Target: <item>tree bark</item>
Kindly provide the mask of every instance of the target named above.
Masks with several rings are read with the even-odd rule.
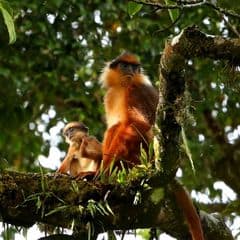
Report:
[[[107,230],[118,229],[131,229],[156,227],[179,239],[190,239],[188,229],[183,217],[181,210],[177,205],[173,194],[174,188],[171,183],[165,183],[158,180],[158,187],[156,187],[156,180],[159,176],[150,177],[143,185],[143,179],[133,180],[126,185],[100,183],[100,182],[75,181],[68,176],[53,174],[21,173],[5,171],[0,176],[0,210],[3,221],[11,224],[28,227],[38,222],[44,223],[59,227],[70,228],[74,220],[75,224],[74,229],[78,232],[82,232],[86,227],[85,225],[90,223],[94,225],[95,231],[99,233]],[[200,214],[206,239],[233,239],[230,232],[220,218],[200,212]]]
[[[160,126],[162,133],[162,138],[161,138],[163,149],[161,158],[162,160],[162,164],[167,173],[170,172],[174,173],[179,165],[179,144],[178,139],[181,126],[184,121],[186,109],[183,103],[185,99],[183,95],[185,84],[184,74],[186,61],[195,57],[202,58],[210,58],[216,60],[224,60],[234,66],[240,66],[240,39],[228,39],[217,36],[210,36],[200,31],[195,26],[187,28],[167,43],[162,55],[160,65],[160,79],[161,89],[160,93],[165,101],[160,106]],[[239,177],[240,172],[238,167],[240,163],[239,152],[239,141],[232,145],[228,143],[224,134],[224,129],[216,129],[218,126],[210,114],[211,110],[208,108],[208,114],[205,110],[205,117],[210,130],[213,132],[216,142],[222,148],[222,156],[219,156],[211,167],[213,176],[225,182],[240,196]],[[170,160],[167,158],[172,155]]]

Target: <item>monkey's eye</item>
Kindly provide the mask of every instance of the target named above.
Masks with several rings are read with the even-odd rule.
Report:
[[[136,64],[124,62],[119,62],[118,65],[121,70],[125,73],[140,73],[140,64]]]
[[[129,64],[124,62],[119,62],[119,67],[123,70],[127,70],[129,68]]]
[[[64,135],[68,137],[74,132],[75,128],[73,127],[70,128],[66,131]]]
[[[68,129],[69,132],[73,132],[75,128],[72,127]]]
[[[133,72],[138,73],[140,72],[140,65],[136,64],[133,64],[132,66]]]

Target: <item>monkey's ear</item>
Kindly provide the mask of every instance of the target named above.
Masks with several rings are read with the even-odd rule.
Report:
[[[113,69],[117,67],[117,66],[120,62],[120,60],[118,56],[117,58],[112,60],[109,65],[109,68]]]

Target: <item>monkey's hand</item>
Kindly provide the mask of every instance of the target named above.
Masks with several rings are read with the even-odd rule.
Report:
[[[88,136],[88,137],[83,138],[80,148],[81,157],[89,158],[94,159],[97,161],[100,161],[102,157],[102,148],[101,144],[96,138],[92,136]]]

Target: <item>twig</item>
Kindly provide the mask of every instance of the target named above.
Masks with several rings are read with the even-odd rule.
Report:
[[[224,14],[225,15],[226,15],[238,18],[240,19],[240,15],[236,13],[233,11],[224,9],[224,8],[219,7],[212,3],[207,1],[205,1],[204,4],[211,7],[217,11]]]
[[[180,19],[183,13],[183,11],[181,10],[178,16],[174,21],[175,22],[173,22],[163,29],[162,29],[155,31],[155,34],[163,32],[168,30],[174,26]]]
[[[187,1],[181,0],[183,1],[179,0],[174,0],[176,1],[172,0],[175,2],[179,4],[185,4],[183,5],[192,4],[202,3],[204,1],[202,0],[195,0],[189,1],[185,0]]]
[[[240,34],[237,30],[235,26],[233,26],[225,16],[226,15],[222,14],[221,15],[223,19],[226,24],[235,35],[240,38]]]
[[[154,6],[159,8],[157,9],[174,9],[191,8],[196,6],[200,6],[203,5],[203,1],[192,4],[181,5],[177,4],[170,5],[166,5],[159,3],[147,1],[137,0],[129,0],[127,1],[132,1],[137,3],[149,6]]]
[[[133,2],[145,5],[157,7],[160,9],[181,9],[192,8],[206,5],[221,13],[228,16],[234,17],[240,19],[240,14],[238,14],[233,11],[224,9],[224,8],[219,7],[212,3],[205,0],[193,1],[182,1],[180,0],[175,2],[178,4],[166,5],[156,2],[147,1],[139,0],[127,0],[129,1],[133,1]]]

